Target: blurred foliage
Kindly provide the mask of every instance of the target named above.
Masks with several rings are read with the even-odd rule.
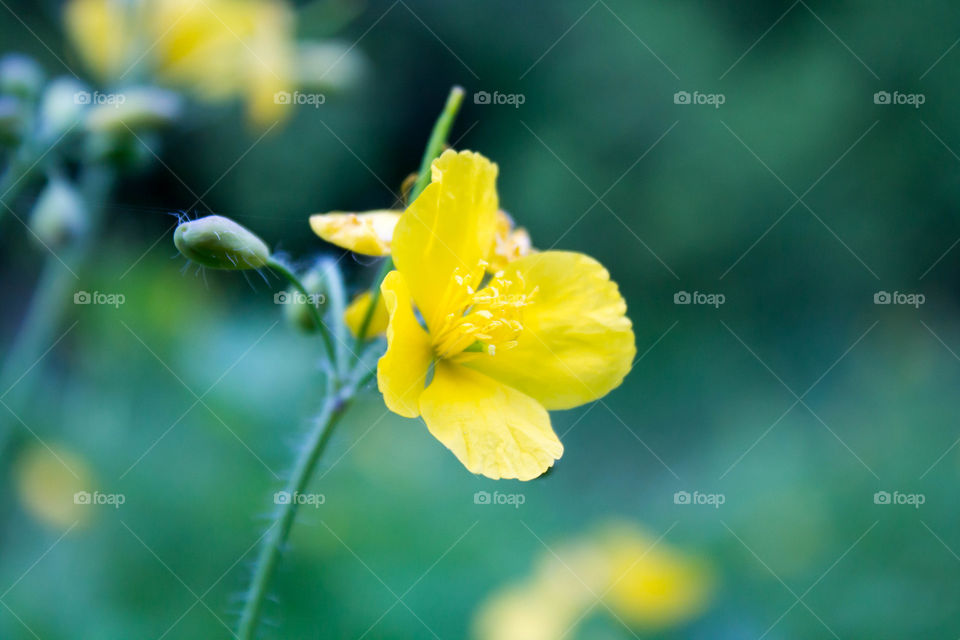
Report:
[[[313,363],[317,345],[288,328],[272,302],[278,281],[246,283],[235,274],[180,275],[171,242],[172,212],[189,206],[229,215],[296,256],[328,250],[308,230],[308,213],[385,208],[419,159],[426,134],[450,85],[526,96],[522,106],[467,104],[452,138],[500,163],[500,200],[539,246],[585,251],[604,262],[627,297],[641,358],[623,387],[598,404],[553,416],[567,451],[552,473],[532,483],[493,482],[467,475],[418,422],[386,415],[374,388],[338,428],[314,485],[327,502],[302,512],[276,582],[270,638],[369,637],[465,637],[483,600],[529,573],[544,549],[611,515],[641,523],[653,534],[709,560],[718,584],[713,606],[686,626],[641,634],[657,638],[952,637],[960,626],[955,489],[958,471],[955,397],[960,375],[960,315],[957,308],[960,220],[960,122],[955,117],[960,6],[947,2],[646,2],[466,3],[376,1],[302,4],[300,30],[313,36],[330,32],[331,14],[347,21],[339,35],[370,58],[370,76],[355,90],[303,109],[265,138],[247,128],[241,108],[197,115],[168,137],[162,166],[123,182],[110,207],[108,233],[81,279],[84,290],[124,293],[125,305],[76,307],[70,334],[30,374],[35,400],[12,408],[30,428],[87,469],[95,489],[127,495],[121,508],[102,506],[72,530],[30,505],[36,492],[13,495],[38,443],[24,427],[3,499],[0,540],[0,638],[32,638],[61,638],[171,638],[228,637],[256,544],[291,454],[322,391]],[[81,66],[63,42],[57,2],[11,2],[0,26],[2,49],[30,53],[53,75]],[[44,256],[9,215],[0,231],[4,337],[12,336]],[[632,638],[615,620],[597,615],[579,629],[585,638]],[[924,292],[922,308],[873,305],[876,290]],[[725,293],[721,308],[673,305],[676,290]],[[922,507],[873,504],[877,490],[925,493]],[[677,490],[725,494],[721,508],[673,504]],[[873,104],[880,90],[926,94],[922,108]],[[720,109],[673,103],[679,90],[725,94]],[[477,490],[524,493],[521,507],[474,504]],[[365,284],[359,263],[345,256],[355,290]],[[27,191],[12,206],[21,211],[38,197]]]

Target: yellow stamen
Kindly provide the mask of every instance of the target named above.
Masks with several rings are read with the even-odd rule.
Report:
[[[486,286],[477,291],[485,265],[482,261],[472,272],[459,268],[455,271],[445,296],[443,308],[452,310],[433,329],[433,343],[436,354],[441,358],[451,358],[479,341],[487,354],[493,356],[497,351],[516,347],[518,335],[523,331],[522,309],[532,303],[536,288],[526,293],[526,286],[521,274],[517,273],[514,279],[507,279],[503,271],[497,272]]]

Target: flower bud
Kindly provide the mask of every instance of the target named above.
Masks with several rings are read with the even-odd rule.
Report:
[[[24,109],[20,100],[11,96],[0,96],[0,146],[8,145],[13,146],[17,144],[21,139],[23,135],[25,126]]]
[[[149,86],[126,88],[123,93],[109,94],[95,94],[103,99],[92,105],[86,120],[86,126],[89,131],[96,133],[117,134],[127,134],[129,129],[138,133],[145,129],[153,129],[164,126],[173,121],[180,111],[180,98],[177,93],[167,90]]]
[[[0,93],[13,95],[25,99],[31,99],[37,96],[41,90],[44,79],[43,71],[37,63],[31,58],[22,54],[9,54],[0,59]]]
[[[258,269],[266,265],[270,258],[270,251],[264,241],[243,226],[227,218],[217,215],[212,215],[182,223],[175,230],[174,242],[180,253],[190,260],[206,267],[231,270]]]
[[[77,189],[66,179],[59,177],[52,177],[42,190],[31,213],[30,220],[30,229],[43,244],[53,249],[68,245],[86,233],[88,226],[88,218],[86,205]]]
[[[44,92],[40,107],[40,119],[43,136],[53,141],[77,123],[88,104],[83,98],[90,95],[85,85],[74,78],[65,76],[56,78],[50,82]]]
[[[302,283],[308,294],[305,299],[299,291],[292,289],[286,293],[285,300],[289,302],[284,306],[284,314],[288,322],[293,326],[306,333],[312,333],[318,330],[310,305],[322,309],[326,301],[326,288],[324,279],[321,270],[316,268],[307,273],[303,278]]]

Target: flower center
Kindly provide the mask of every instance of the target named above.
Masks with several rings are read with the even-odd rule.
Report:
[[[498,350],[509,349],[517,346],[517,338],[523,329],[523,308],[531,304],[537,291],[536,287],[528,293],[522,275],[518,272],[507,280],[503,271],[497,272],[485,286],[477,290],[484,276],[485,262],[481,261],[480,267],[470,272],[461,268],[456,268],[441,308],[453,310],[442,318],[433,332],[433,344],[435,351],[440,358],[449,358],[465,351],[481,351],[493,356]]]

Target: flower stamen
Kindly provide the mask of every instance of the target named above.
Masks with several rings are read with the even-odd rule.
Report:
[[[442,308],[454,310],[442,318],[435,331],[433,343],[436,354],[441,358],[450,358],[467,350],[484,352],[491,356],[500,351],[516,347],[519,334],[523,331],[523,308],[532,303],[537,289],[527,292],[523,276],[518,272],[508,280],[503,271],[496,272],[487,284],[478,290],[486,263],[482,261],[472,272],[460,268],[454,271]],[[480,350],[472,347],[480,342]]]

